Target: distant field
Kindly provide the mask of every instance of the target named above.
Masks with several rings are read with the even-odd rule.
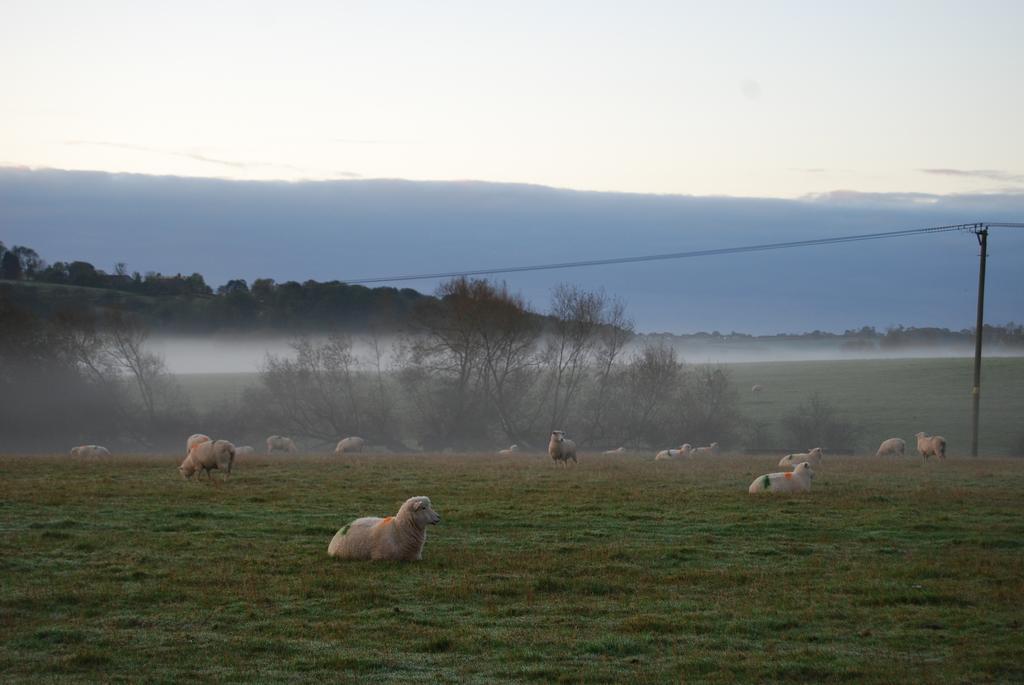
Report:
[[[1024,681],[1021,601],[1024,585],[1024,461],[1003,459],[922,461],[863,458],[831,459],[819,471],[812,494],[800,497],[749,497],[745,489],[775,458],[736,457],[686,462],[654,462],[649,456],[583,457],[579,466],[562,469],[540,456],[427,456],[257,459],[241,464],[228,483],[183,482],[172,468],[176,458],[128,458],[82,464],[55,457],[0,457],[0,678],[4,683],[77,682],[365,682],[369,683],[624,682],[982,683]],[[391,514],[407,496],[430,495],[443,521],[429,532],[424,562],[410,564],[336,562],[324,553],[336,529],[358,515]]]
[[[819,392],[839,409],[840,414],[864,427],[859,444],[852,447],[871,452],[887,437],[902,437],[909,442],[917,431],[943,435],[949,442],[949,454],[969,454],[970,440],[970,396],[973,368],[970,359],[896,359],[883,360],[741,363],[728,365],[739,390],[743,415],[752,420],[767,423],[779,446],[784,446],[779,421],[814,392]],[[981,452],[987,455],[1019,455],[1024,433],[1024,358],[993,358],[984,360],[982,386]],[[190,374],[177,377],[201,407],[223,399],[237,400],[245,386],[258,382],[255,374]],[[762,393],[752,394],[749,389],[756,383],[765,387]],[[787,445],[803,449],[813,446]]]

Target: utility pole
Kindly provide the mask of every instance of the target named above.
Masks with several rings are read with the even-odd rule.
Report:
[[[975,342],[974,371],[972,393],[972,426],[971,453],[972,457],[978,457],[979,429],[979,417],[982,347],[982,337],[984,321],[984,301],[987,251],[988,226],[980,224],[974,229],[980,248],[979,277]]]

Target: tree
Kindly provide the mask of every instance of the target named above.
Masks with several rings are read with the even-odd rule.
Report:
[[[818,393],[814,393],[808,400],[784,416],[781,422],[787,439],[791,441],[793,449],[809,449],[819,446],[825,448],[844,449],[853,448],[861,430],[860,426],[838,415],[836,407]]]
[[[13,280],[20,280],[23,275],[21,263],[16,253],[11,250],[6,250],[0,258],[0,279]]]

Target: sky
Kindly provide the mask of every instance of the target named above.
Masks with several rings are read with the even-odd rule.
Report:
[[[536,184],[578,190],[795,199],[838,190],[874,193],[976,194],[1024,192],[1024,141],[1019,124],[1024,105],[1024,44],[1018,37],[1024,22],[1023,2],[563,2],[195,2],[3,0],[0,11],[0,165],[250,180],[353,179],[471,180]]]

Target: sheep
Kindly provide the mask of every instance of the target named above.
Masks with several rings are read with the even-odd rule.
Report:
[[[208,435],[196,433],[192,435],[187,439],[186,446],[186,457],[193,447],[204,442],[208,442],[212,440]]]
[[[276,435],[271,435],[266,440],[267,454],[271,454],[275,451],[279,450],[289,453],[293,453],[297,451],[296,445],[290,438]]]
[[[620,447],[613,449],[606,450],[602,453],[606,455],[620,454],[626,451],[624,447],[620,446]]]
[[[256,452],[255,448],[251,446],[246,445],[244,446],[237,446],[235,449],[235,458],[255,456]]]
[[[99,445],[83,445],[74,447],[70,451],[71,458],[90,458],[109,457],[110,453],[108,449]]]
[[[712,442],[709,446],[703,447],[697,447],[692,450],[692,456],[718,456],[720,452],[719,444],[716,442]]]
[[[668,449],[658,452],[655,457],[655,460],[668,460],[678,458],[686,458],[692,456],[692,445],[685,443],[678,449]]]
[[[578,463],[577,458],[575,442],[564,437],[564,431],[555,430],[551,432],[548,450],[550,456],[555,463],[561,462],[565,467],[570,459],[575,463]]]
[[[883,441],[877,451],[875,456],[878,457],[889,455],[894,456],[903,456],[905,452],[905,440],[898,438],[891,438]]]
[[[366,440],[360,437],[352,436],[341,439],[338,443],[335,450],[336,454],[352,453],[357,452],[362,452],[366,444]]]
[[[190,479],[192,475],[199,471],[203,471],[212,479],[211,471],[217,469],[225,472],[224,479],[230,476],[236,453],[235,446],[227,440],[218,440],[214,442],[207,441],[196,445],[179,467],[180,474],[186,479]]]
[[[820,465],[822,458],[822,448],[816,447],[805,453],[799,453],[789,454],[785,456],[779,461],[778,466],[782,467],[787,466],[792,466],[801,462],[806,461],[816,465]]]
[[[349,560],[377,560],[408,561],[421,560],[426,537],[426,526],[438,524],[440,517],[433,509],[429,497],[418,496],[407,499],[396,515],[383,518],[373,517],[358,518],[340,529],[329,543],[328,556]]]
[[[809,462],[805,461],[798,464],[793,471],[772,473],[757,477],[748,488],[748,494],[755,494],[767,492],[776,493],[787,493],[808,492],[811,488],[811,481],[814,477],[814,473]]]
[[[507,448],[499,450],[498,454],[509,454],[516,453],[520,450],[518,444],[512,444]]]
[[[763,386],[759,384],[754,384],[751,389],[752,394],[753,393],[758,393],[763,391]]]
[[[937,456],[943,459],[946,457],[946,439],[940,436],[928,436],[923,432],[918,432],[915,436],[917,440],[917,449],[920,455],[926,459],[933,455]]]

